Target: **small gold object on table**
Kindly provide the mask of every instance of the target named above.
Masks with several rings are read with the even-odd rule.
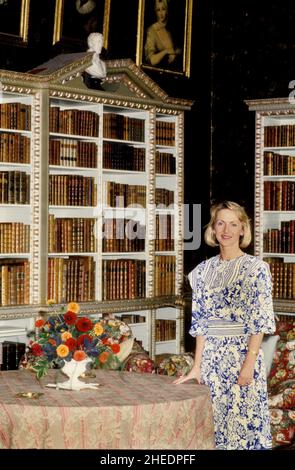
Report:
[[[18,398],[38,399],[45,394],[41,392],[20,392],[15,395]]]

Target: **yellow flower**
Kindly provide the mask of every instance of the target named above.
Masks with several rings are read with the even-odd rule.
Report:
[[[79,313],[80,309],[80,306],[75,302],[69,302],[67,306],[67,310],[75,313]]]
[[[46,303],[48,304],[46,305],[52,306],[55,302],[55,300],[53,299],[48,299]]]
[[[66,331],[62,333],[61,336],[62,341],[66,341],[68,339],[72,337],[72,334],[68,331]]]
[[[95,324],[93,328],[94,333],[96,336],[100,336],[103,333],[104,329],[102,325],[99,322]]]
[[[67,356],[69,354],[69,350],[68,346],[62,344],[58,346],[56,350],[57,355],[62,358]]]

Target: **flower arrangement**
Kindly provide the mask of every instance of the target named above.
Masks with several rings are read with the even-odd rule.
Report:
[[[194,364],[194,359],[192,354],[188,353],[176,355],[169,355],[168,357],[164,357],[158,364],[157,373],[161,375],[175,376],[177,377],[188,374],[192,368]]]
[[[37,340],[29,342],[28,361],[28,366],[32,368],[36,373],[38,379],[42,378],[47,373],[49,368],[54,367],[63,367],[66,361],[74,360],[79,361],[89,358],[92,360],[92,368],[106,367],[116,369],[120,368],[121,364],[120,350],[123,342],[129,339],[132,335],[131,329],[124,323],[119,320],[104,319],[94,322],[89,317],[77,316],[80,311],[80,307],[76,302],[71,302],[65,307],[61,307],[61,313],[50,317],[47,320],[41,319],[36,320],[35,325],[37,329]]]

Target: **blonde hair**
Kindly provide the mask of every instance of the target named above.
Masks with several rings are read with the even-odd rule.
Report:
[[[217,215],[220,210],[225,209],[229,209],[235,211],[238,218],[242,224],[243,230],[243,235],[241,235],[240,242],[239,244],[240,248],[246,248],[251,242],[252,237],[251,232],[251,227],[250,220],[243,206],[231,201],[223,201],[212,206],[210,210],[210,222],[206,225],[206,229],[204,235],[205,243],[212,247],[215,247],[219,245],[216,238],[214,231],[214,226],[217,219]]]
[[[160,6],[162,6],[168,10],[168,0],[155,0],[155,5],[154,7],[156,11]]]

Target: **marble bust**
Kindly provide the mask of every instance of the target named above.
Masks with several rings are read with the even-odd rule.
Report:
[[[88,45],[88,52],[94,52],[91,66],[84,71],[89,74],[93,78],[102,79],[106,77],[106,66],[105,62],[101,60],[100,55],[103,45],[103,34],[95,32],[89,34],[87,41]]]

